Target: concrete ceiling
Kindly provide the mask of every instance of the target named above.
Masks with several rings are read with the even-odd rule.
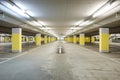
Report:
[[[19,26],[3,21],[0,20],[0,31],[1,35],[2,33],[6,34],[4,33],[11,34],[12,34],[12,28],[15,28]],[[34,34],[38,33],[32,30],[23,28],[22,33],[23,35],[34,36],[36,35]]]
[[[24,9],[28,10],[30,12],[31,16],[37,19],[38,20],[44,25],[51,28],[57,35],[64,35],[66,32],[67,31],[72,27],[79,24],[79,21],[87,17],[93,13],[95,11],[103,4],[108,0],[14,0],[12,1],[16,3],[16,4],[22,8],[24,5]]]

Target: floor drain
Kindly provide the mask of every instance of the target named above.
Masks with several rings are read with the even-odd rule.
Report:
[[[63,46],[58,46],[57,53],[60,54],[64,53]]]

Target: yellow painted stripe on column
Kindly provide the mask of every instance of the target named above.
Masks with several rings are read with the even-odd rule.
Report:
[[[53,37],[51,37],[51,42],[53,42]]]
[[[7,42],[7,37],[4,37],[4,42]]]
[[[35,40],[34,36],[32,39],[33,43]]]
[[[22,41],[23,43],[24,39],[22,36]]]
[[[79,37],[77,37],[77,44],[79,41]]]
[[[99,47],[100,51],[109,51],[109,34],[107,34],[103,33],[105,34],[100,34],[100,42],[99,46],[100,48]]]
[[[51,42],[51,37],[49,37],[48,40],[48,42]]]
[[[69,38],[67,36],[67,42],[69,42]]]
[[[64,38],[64,41],[66,41],[66,38]]]
[[[26,42],[29,42],[29,38],[27,36],[26,38]]]
[[[73,36],[73,43],[77,43],[77,39],[76,36]]]
[[[95,37],[91,37],[91,42],[94,43],[95,41]]]
[[[68,39],[68,42],[70,42],[70,37],[66,38]]]
[[[47,36],[45,36],[44,38],[44,42],[46,45],[47,41]]]
[[[22,39],[22,36],[23,35],[19,34],[12,33],[12,51],[15,51],[20,50],[21,52],[22,48],[22,41],[21,43]]]
[[[36,36],[36,45],[41,45],[41,37],[40,36]]]
[[[70,42],[70,37],[66,38],[68,39],[68,42]]]
[[[90,37],[85,37],[85,42],[90,42]]]
[[[84,36],[80,36],[80,45],[85,45],[85,37]]]
[[[70,42],[72,43],[73,42],[73,38],[71,37],[69,38],[71,39]]]

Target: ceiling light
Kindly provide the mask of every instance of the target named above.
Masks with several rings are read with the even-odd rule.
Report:
[[[2,5],[13,11],[22,16],[26,18],[30,18],[31,17],[27,14],[26,10],[24,10],[15,5],[11,4],[7,2],[4,1],[0,3],[2,4]]]
[[[81,20],[81,21],[76,22],[76,25],[78,25],[84,21],[85,20]]]
[[[77,30],[81,29],[81,27],[72,27],[69,29]]]
[[[47,27],[43,27],[39,29],[46,30],[44,29],[50,30],[52,28]]]
[[[27,21],[28,24],[29,22],[29,24],[34,26],[38,26],[42,27],[42,24],[38,23],[40,22],[34,21]]]
[[[112,9],[118,6],[119,4],[120,6],[120,2],[119,1],[115,1],[115,2],[104,5],[102,5],[104,6],[99,9],[98,8],[98,12],[97,10],[93,15],[93,17],[97,17]]]
[[[78,26],[86,26],[91,24],[92,23],[94,22],[92,21],[86,21],[82,23]]]

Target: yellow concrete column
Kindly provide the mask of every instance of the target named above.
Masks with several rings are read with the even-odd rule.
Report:
[[[41,45],[41,34],[36,34],[36,45]]]
[[[44,35],[44,44],[47,44],[47,35]]]
[[[22,37],[22,42],[25,42],[25,37]]]
[[[67,43],[67,37],[66,37],[64,39]]]
[[[2,36],[0,34],[0,42],[2,42]]]
[[[50,41],[53,42],[53,38],[52,36]]]
[[[67,43],[67,37],[66,37],[64,39]]]
[[[91,43],[94,43],[95,41],[95,37],[93,35],[91,38]]]
[[[99,31],[99,40],[100,38],[99,47],[99,52],[109,52],[109,28],[100,28]]]
[[[67,40],[68,38],[68,42],[70,42],[70,37],[68,35]]]
[[[67,36],[66,41],[69,42],[69,38]]]
[[[11,41],[11,39],[9,35],[8,39],[10,43]]]
[[[26,42],[29,42],[29,37],[27,35],[26,40]]]
[[[85,42],[89,43],[90,41],[90,37],[85,37]]]
[[[68,40],[68,42],[71,42],[71,39],[69,35]]]
[[[77,43],[77,38],[75,34],[73,37],[73,43]]]
[[[70,37],[70,41],[72,44],[73,40],[72,36],[70,36]]]
[[[67,38],[65,36],[64,40],[65,42]]]
[[[22,29],[20,28],[12,28],[12,52],[22,52]]]
[[[4,38],[4,42],[8,42],[7,37],[6,35]]]
[[[79,41],[79,37],[75,38],[77,39],[77,44]]]
[[[85,34],[80,34],[79,39],[80,46],[81,45],[85,45]]]
[[[35,37],[32,37],[32,41],[35,42]]]
[[[56,41],[56,37],[53,37],[53,41]]]
[[[71,40],[70,36],[68,36],[68,37],[68,41],[70,44]]]
[[[22,43],[24,41],[24,37],[22,37]]]
[[[48,40],[49,44],[51,41],[51,37],[49,35]]]

